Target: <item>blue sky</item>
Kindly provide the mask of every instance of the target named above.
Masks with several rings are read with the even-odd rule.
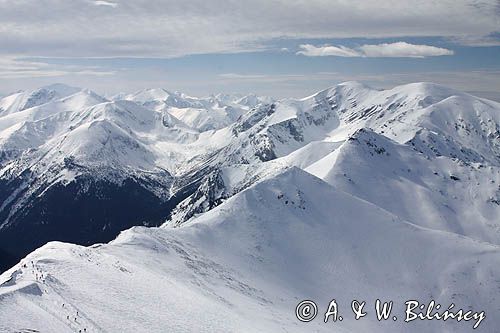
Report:
[[[343,81],[356,80],[381,88],[417,81],[433,81],[500,101],[500,5],[498,1],[463,0],[447,1],[335,1],[255,0],[251,2],[211,0],[203,1],[124,1],[50,0],[28,1],[0,1],[0,93],[5,94],[12,91],[58,82],[87,87],[101,93],[129,92],[148,87],[161,87],[197,95],[221,92],[254,93],[279,97],[301,97]]]

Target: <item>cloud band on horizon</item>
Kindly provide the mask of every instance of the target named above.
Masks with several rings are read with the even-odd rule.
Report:
[[[339,46],[331,45],[316,46],[309,44],[304,44],[300,45],[301,50],[296,54],[312,57],[330,56],[345,57],[398,57],[421,58],[433,56],[442,56],[453,55],[454,51],[444,48],[436,47],[436,46],[412,44],[405,42],[396,42],[394,43],[370,44],[366,44],[355,48],[351,48],[340,45]]]

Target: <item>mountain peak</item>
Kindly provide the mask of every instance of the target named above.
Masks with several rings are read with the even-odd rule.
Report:
[[[360,81],[350,80],[352,81],[345,81],[338,84],[337,86],[345,87],[349,88],[366,89],[374,89],[372,88],[366,84]]]
[[[82,88],[76,87],[61,83],[56,83],[44,86],[43,86],[37,89],[38,90],[44,89],[49,90],[57,91],[61,94],[69,95],[79,91],[83,89]]]
[[[358,95],[365,94],[370,91],[375,90],[374,89],[365,84],[358,81],[346,81],[322,90],[310,96],[304,98],[301,100],[307,100],[312,98],[319,99],[330,98],[336,95],[351,97],[355,98],[354,97]]]

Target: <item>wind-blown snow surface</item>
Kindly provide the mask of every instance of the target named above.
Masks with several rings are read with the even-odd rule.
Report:
[[[493,333],[500,325],[497,313],[500,309],[500,104],[431,83],[416,83],[379,91],[355,82],[347,82],[302,99],[271,100],[266,98],[219,95],[201,99],[156,88],[106,99],[86,89],[25,109],[3,99],[1,105],[12,105],[0,118],[1,171],[0,247],[9,242],[30,245],[19,238],[32,233],[39,239],[66,239],[83,245],[99,241],[133,225],[167,223],[161,228],[132,227],[109,244],[86,247],[52,242],[34,252],[0,277],[0,332],[33,329],[49,331],[189,331],[267,332],[294,331],[384,332],[391,331],[439,332],[470,331],[473,324],[431,321],[403,324],[404,300],[415,299],[487,312],[478,330]],[[315,299],[321,311],[314,323],[302,324],[294,316],[295,307],[301,299]],[[379,322],[374,318],[373,303],[376,298],[395,301],[397,321]],[[332,297],[339,302],[345,321],[323,325],[320,317]],[[356,322],[349,313],[351,299],[367,300],[370,316]],[[75,209],[84,200],[85,216]],[[67,229],[86,233],[67,236]],[[100,239],[101,230],[110,231]]]
[[[483,332],[492,332],[500,323],[495,313],[499,310],[500,249],[496,246],[453,234],[419,227],[373,205],[334,188],[301,170],[294,168],[245,190],[215,209],[177,229],[161,229],[137,227],[123,232],[113,243],[86,248],[62,243],[50,243],[31,254],[18,265],[1,276],[0,299],[0,321],[6,330],[35,329],[41,331],[70,332],[85,328],[89,331],[126,332],[146,331],[151,332],[280,332],[324,331],[353,332],[420,331],[463,332],[471,330],[472,323],[432,322],[405,323],[401,320],[397,322],[379,323],[372,317],[357,322],[348,315],[351,299],[374,300],[381,297],[393,300],[397,304],[394,314],[403,317],[405,299],[433,299],[443,304],[454,302],[457,306],[487,309],[487,319],[479,326]],[[319,320],[307,324],[298,322],[294,316],[295,305],[302,299],[314,299],[324,308],[332,298],[344,305],[344,322],[324,324]],[[35,280],[31,261],[42,280]]]

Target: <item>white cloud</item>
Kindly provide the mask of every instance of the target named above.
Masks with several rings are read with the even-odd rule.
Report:
[[[351,57],[359,57],[363,55],[360,52],[356,50],[342,46],[336,46],[326,45],[317,47],[313,45],[309,44],[304,44],[299,47],[303,50],[296,53],[299,54],[313,57],[320,56],[328,56]]]
[[[453,55],[453,51],[443,48],[427,45],[419,45],[402,42],[396,42],[394,43],[387,43],[372,45],[367,44],[354,48],[350,48],[343,46],[331,46],[333,45],[316,46],[308,44],[300,45],[301,51],[297,52],[297,54],[314,57],[321,56],[355,57],[404,57],[419,58],[435,56]]]
[[[99,0],[95,0],[97,1],[93,1],[93,4],[97,6],[106,6],[116,8],[118,5],[119,4],[107,1]]]
[[[427,45],[419,45],[411,44],[404,42],[398,42],[394,43],[386,43],[375,45],[364,45],[359,48],[365,57],[414,57],[418,58],[422,57],[437,56],[453,55],[453,51],[443,48]]]
[[[274,0],[233,1],[225,0],[156,0],[113,1],[109,0],[45,0],[41,2],[37,0],[12,1],[0,0],[0,54],[11,55],[58,57],[172,57],[190,54],[238,52],[261,49],[277,38],[350,38],[354,37],[377,38],[411,36],[442,36],[451,38],[458,36],[487,36],[499,29],[498,0],[481,0],[481,5],[475,0],[410,0],[390,1],[368,0]],[[106,7],[115,6],[110,10],[102,10]]]

